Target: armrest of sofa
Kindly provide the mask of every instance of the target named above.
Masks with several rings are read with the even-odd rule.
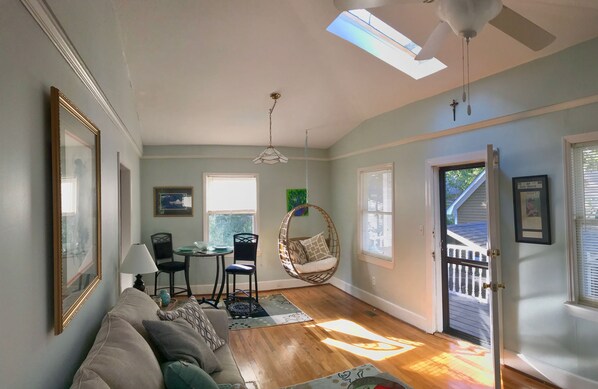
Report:
[[[216,309],[205,309],[203,310],[215,329],[217,334],[228,343],[229,341],[228,313],[224,310]]]

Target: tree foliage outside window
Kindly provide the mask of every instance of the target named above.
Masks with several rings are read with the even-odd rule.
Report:
[[[210,240],[209,244],[216,246],[233,246],[233,236],[238,233],[253,233],[254,219],[254,214],[211,214],[209,217],[209,234]]]

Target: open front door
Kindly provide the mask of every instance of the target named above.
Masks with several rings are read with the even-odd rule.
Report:
[[[501,281],[500,249],[499,218],[498,184],[499,162],[498,151],[493,149],[493,145],[487,145],[486,161],[487,177],[488,240],[489,282],[483,285],[489,291],[490,313],[490,318],[493,330],[491,336],[491,351],[493,358],[495,388],[501,388],[501,371],[500,373],[502,344],[501,339],[501,321],[499,315],[499,310],[501,302],[501,289],[505,288]]]

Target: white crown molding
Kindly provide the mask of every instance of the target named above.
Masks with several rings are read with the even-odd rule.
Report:
[[[493,118],[430,133],[416,135],[391,142],[363,149],[350,152],[336,156],[330,157],[329,161],[343,159],[359,155],[382,150],[416,142],[428,140],[469,132],[488,127],[500,125],[548,114],[598,103],[598,95],[593,95],[585,97],[554,104]]]
[[[194,154],[196,155],[145,155],[140,158],[143,159],[249,159],[251,160],[255,158],[255,155],[249,156],[238,156],[240,155],[232,156],[220,156],[200,155]],[[331,160],[329,158],[307,157],[309,158],[301,157],[288,157],[289,160],[295,160],[302,161],[300,160],[318,161],[322,161],[326,162]]]
[[[46,0],[21,0],[21,1],[64,58],[101,106],[111,120],[121,131],[125,137],[133,146],[139,156],[142,156],[142,146],[135,141],[128,129],[106,96],[70,40],[62,28],[59,22],[45,1]]]

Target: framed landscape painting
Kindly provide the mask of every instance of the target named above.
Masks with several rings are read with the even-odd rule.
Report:
[[[101,173],[100,130],[62,93],[57,88],[51,87],[51,111],[53,218],[54,272],[54,313],[55,335],[62,333],[95,288],[101,280]]]
[[[154,187],[154,217],[171,216],[193,216],[193,187]]]
[[[551,235],[548,188],[548,179],[547,175],[541,175],[537,176],[517,177],[512,179],[513,187],[513,196],[515,219],[515,233],[517,242],[545,244],[551,244]]]

